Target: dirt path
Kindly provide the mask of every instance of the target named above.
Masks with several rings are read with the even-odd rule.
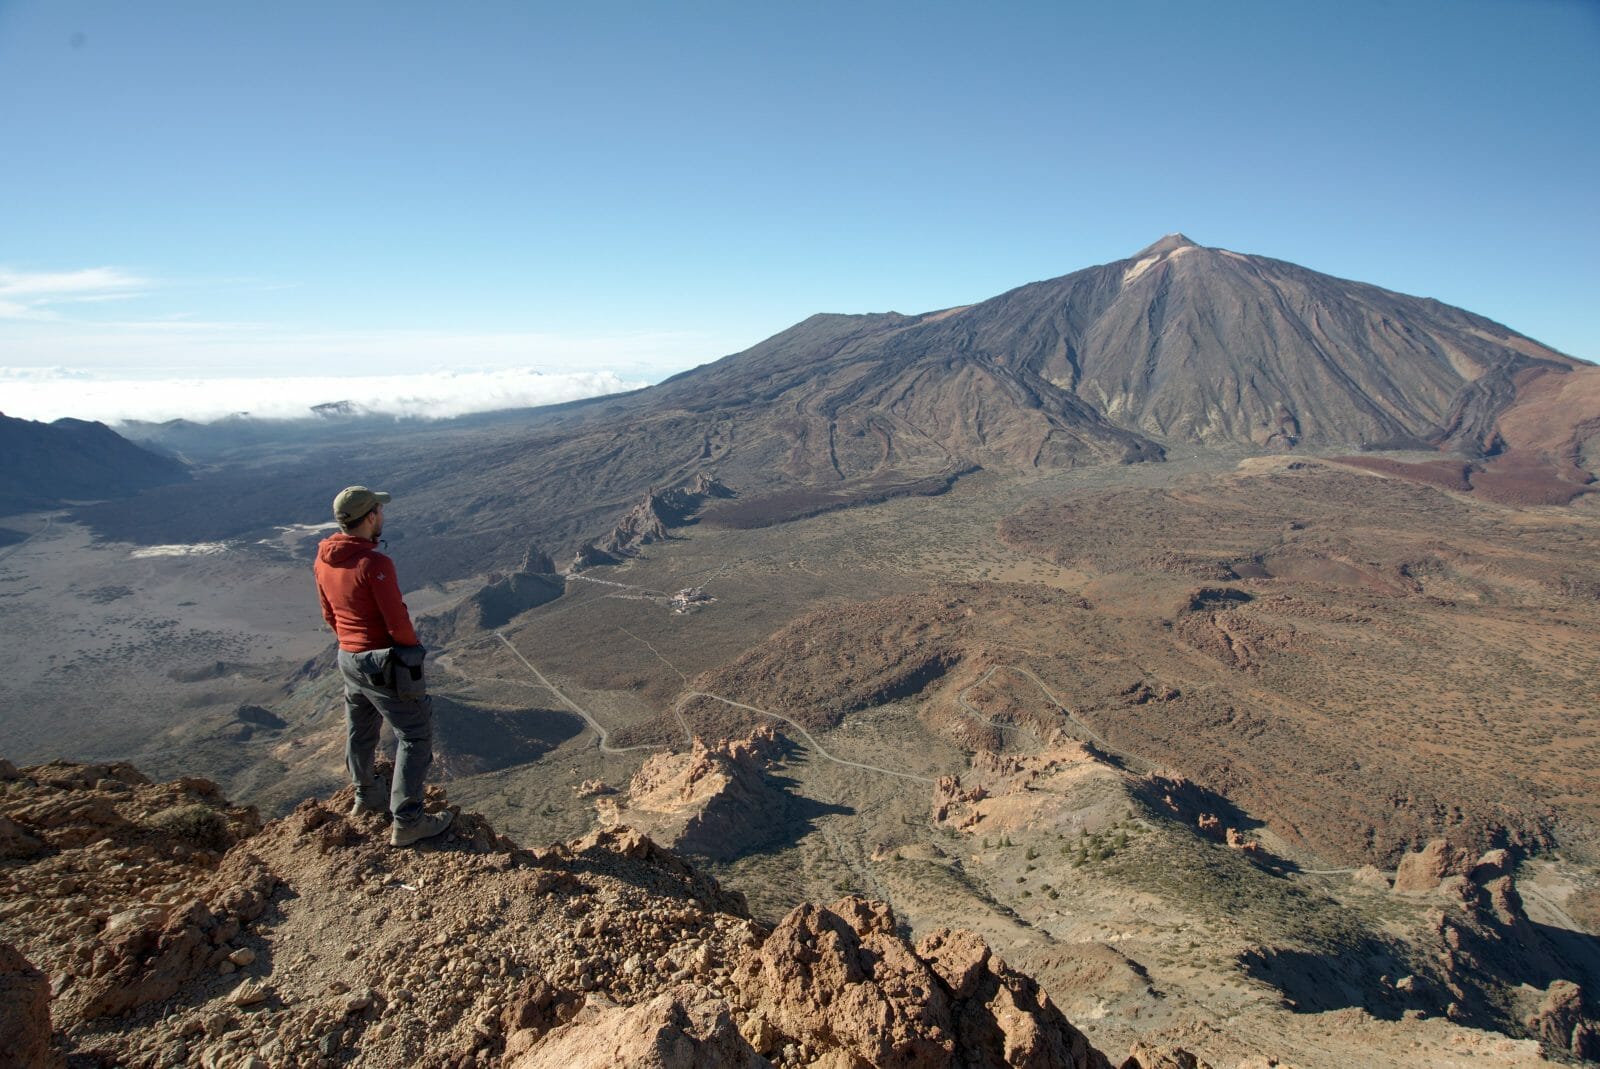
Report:
[[[627,628],[619,628],[622,632],[643,645],[659,660],[675,673],[683,683],[687,684],[689,678],[669,660],[657,650],[655,646]],[[684,733],[687,745],[692,748],[694,740],[693,734],[681,710],[681,702],[675,702],[672,707],[672,711]]]
[[[537,679],[541,685],[553,694],[572,711],[579,715],[597,734],[599,750],[608,754],[622,754],[630,752],[661,749],[659,745],[649,744],[622,748],[612,747],[609,742],[610,732],[603,726],[586,710],[573,701],[547,680],[545,676],[529,661],[520,652],[503,633],[496,631],[495,635]]]
[[[581,581],[628,590],[640,591],[653,598],[669,599],[671,595],[665,592],[639,586],[599,579],[575,573],[568,573],[565,577],[568,583],[576,581]]]
[[[0,561],[3,561],[34,540],[49,531],[53,524],[54,516],[47,516],[43,525],[40,529],[21,541],[0,551]]]
[[[956,696],[961,709],[983,722],[1002,729],[1017,730],[1029,730],[1016,725],[1006,725],[983,717],[966,699],[968,692],[985,682],[1000,670],[1014,671],[1034,683],[1049,701],[1063,713],[1071,724],[1086,735],[1091,742],[1107,753],[1117,758],[1130,768],[1148,773],[1156,767],[1152,763],[1113,746],[1054,695],[1046,685],[1029,669],[1013,665],[998,665],[992,667],[980,678]]]
[[[937,782],[933,778],[897,771],[866,763],[858,762],[836,757],[823,748],[805,727],[789,717],[735,701],[715,694],[691,690],[679,699],[678,705],[695,698],[706,698],[721,702],[732,707],[781,721],[792,726],[807,742],[817,754],[826,760],[842,765],[863,769],[903,779],[930,784]]]

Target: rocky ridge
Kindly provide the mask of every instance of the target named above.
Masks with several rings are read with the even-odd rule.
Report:
[[[701,472],[685,486],[660,491],[653,487],[603,537],[580,546],[572,564],[572,570],[579,570],[599,564],[614,563],[638,554],[641,547],[671,539],[670,529],[681,526],[708,501],[730,497],[734,494],[714,477]]]
[[[0,1055],[21,1066],[267,1069],[279,1066],[767,1066],[1109,1066],[1030,979],[1012,969],[971,933],[941,929],[909,942],[886,905],[855,897],[797,908],[770,929],[750,919],[742,900],[635,831],[619,827],[541,850],[520,849],[471,812],[459,814],[451,832],[418,850],[391,850],[380,818],[348,816],[349,789],[261,827],[252,810],[229,807],[204,780],[153,785],[130,766],[54,764],[7,771],[0,805],[25,836],[8,835],[0,879],[0,995],[6,999]]]

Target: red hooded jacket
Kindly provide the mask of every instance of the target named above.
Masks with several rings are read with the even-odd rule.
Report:
[[[353,652],[420,644],[401,595],[393,560],[377,550],[375,542],[340,532],[320,543],[314,570],[323,616],[338,637],[340,649]]]

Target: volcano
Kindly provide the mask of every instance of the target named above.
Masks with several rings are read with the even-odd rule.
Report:
[[[380,439],[285,471],[296,487],[277,495],[258,483],[262,516],[245,507],[222,518],[204,506],[203,483],[147,493],[133,503],[89,516],[108,535],[147,540],[181,516],[189,537],[230,537],[285,518],[286,494],[299,504],[332,463],[407,494],[421,513],[450,518],[427,536],[430,577],[451,577],[519,560],[531,540],[558,558],[605,531],[649,493],[713,475],[744,498],[789,502],[765,511],[781,518],[912,492],[936,492],[976,468],[1012,473],[1096,464],[1160,461],[1168,450],[1441,449],[1477,458],[1504,450],[1499,421],[1530,382],[1552,395],[1559,380],[1594,368],[1474,313],[1275,260],[1206,246],[1174,233],[1122,260],[1025,285],[976,304],[917,314],[815,315],[750,348],[639,391]],[[473,559],[454,562],[468,543]]]

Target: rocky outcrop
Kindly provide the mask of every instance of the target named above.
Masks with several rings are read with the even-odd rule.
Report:
[[[780,751],[781,741],[771,727],[763,725],[744,737],[709,746],[697,737],[688,753],[659,753],[648,759],[632,777],[625,798],[601,797],[596,803],[603,826],[630,825],[677,851],[726,862],[767,840],[774,831],[766,817],[784,808],[783,792],[769,781],[765,767]]]
[[[1011,971],[972,933],[941,931],[929,935],[915,949],[896,933],[893,915],[886,905],[851,896],[826,907],[806,905],[792,911],[761,946],[745,957],[733,973],[743,1007],[754,1019],[755,1048],[764,1053],[779,1051],[787,1038],[802,1058],[829,1050],[841,1052],[836,1065],[913,1069],[982,1064],[1080,1069],[1109,1069],[1109,1063],[1071,1026],[1031,980]]]
[[[459,1069],[470,1065],[652,1067],[871,1066],[1108,1066],[1030,979],[1010,969],[969,932],[937,932],[912,946],[885,905],[857,898],[798,908],[771,930],[751,919],[744,901],[636,831],[619,827],[539,851],[519,848],[473,813],[459,813],[449,832],[414,849],[390,849],[381,819],[350,816],[349,788],[260,828],[202,781],[133,785],[75,766],[29,768],[3,789],[6,806],[63,798],[108,805],[122,822],[108,825],[100,804],[62,808],[65,820],[45,830],[51,853],[0,869],[0,941],[0,997],[7,1031],[0,1038],[22,1052],[2,1064],[52,1066],[45,1005],[82,1063],[157,1069],[164,1066],[393,1065]],[[238,833],[227,852],[195,847],[187,837],[218,823]]]
[[[1470,865],[1470,854],[1443,839],[1433,839],[1421,851],[1406,854],[1400,861],[1392,889],[1397,893],[1434,891],[1446,877],[1465,874]]]
[[[573,1019],[555,1029],[532,1050],[508,1062],[509,1069],[758,1069],[772,1064],[757,1054],[739,1031],[726,1003],[687,983],[647,1001],[624,1007],[599,997],[588,1000]]]
[[[461,600],[442,609],[419,617],[417,623],[419,634],[427,645],[439,646],[503,626],[520,614],[561,597],[565,591],[565,580],[556,573],[550,557],[534,545],[526,551],[519,567],[511,572],[490,574],[482,586]]]
[[[1097,832],[1121,815],[1127,806],[1124,775],[1098,758],[1088,745],[1062,739],[1036,755],[1001,754],[980,750],[971,757],[969,769],[958,776],[939,777],[934,786],[932,813],[935,824],[969,834],[996,834],[1031,828]]]
[[[671,537],[670,529],[684,525],[708,500],[730,497],[734,494],[710,475],[700,473],[686,486],[659,491],[653,488],[601,538],[584,544],[578,550],[572,568],[578,570],[598,564],[613,563],[637,555],[640,547],[664,541]]]
[[[1547,1050],[1585,1060],[1600,1059],[1600,1023],[1585,1014],[1583,989],[1576,983],[1558,979],[1551,984],[1537,1010],[1525,1022]]]
[[[45,974],[34,968],[16,948],[0,941],[0,1065],[22,1067],[26,1069],[49,1069],[64,1064],[61,1056],[52,1049],[49,982]]]
[[[1210,1065],[1187,1050],[1176,1048],[1151,1046],[1141,1042],[1135,1044],[1129,1055],[1121,1064],[1119,1069],[1211,1069]]]

